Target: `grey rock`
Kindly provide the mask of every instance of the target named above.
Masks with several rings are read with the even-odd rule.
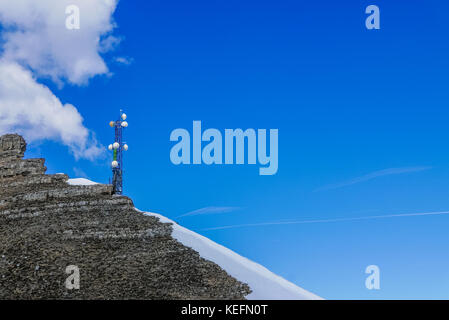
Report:
[[[201,258],[197,252],[172,238],[172,224],[162,223],[157,217],[146,216],[135,210],[132,200],[128,197],[112,195],[112,185],[72,186],[67,184],[68,175],[45,175],[45,159],[23,159],[27,142],[18,135],[0,136],[0,240],[0,299],[244,299],[251,291],[249,287],[229,275],[215,263]],[[80,271],[80,289],[67,290],[65,283],[67,276],[66,267],[70,265],[76,265]]]

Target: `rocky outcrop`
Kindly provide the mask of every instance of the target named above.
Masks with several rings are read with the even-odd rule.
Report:
[[[146,216],[135,210],[132,200],[124,196],[112,195],[112,185],[72,186],[67,184],[68,176],[63,174],[45,175],[44,159],[23,159],[26,146],[24,139],[17,135],[5,135],[0,138],[0,299],[243,299],[250,291],[249,287],[230,276],[216,264],[201,258],[197,252],[171,237],[172,228],[170,224],[160,222],[156,217]],[[67,289],[65,281],[71,275],[66,273],[68,265],[78,267],[80,275],[80,289]]]

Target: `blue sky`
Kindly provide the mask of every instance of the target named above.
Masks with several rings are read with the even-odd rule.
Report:
[[[224,226],[273,222],[352,218],[449,210],[448,97],[449,51],[447,14],[449,6],[441,1],[336,1],[211,1],[120,1],[113,16],[118,28],[113,32],[123,39],[114,51],[102,55],[112,75],[93,77],[88,84],[59,86],[45,77],[39,80],[64,102],[74,104],[84,119],[84,125],[95,133],[97,139],[104,147],[113,142],[113,133],[108,125],[122,107],[128,115],[129,125],[124,136],[131,149],[125,155],[125,193],[132,198],[139,209],[160,213],[265,266],[274,272],[310,291],[328,299],[370,299],[449,298],[449,215],[408,216],[320,223],[264,225],[210,230],[206,229]],[[275,176],[259,176],[257,165],[231,166],[175,166],[170,161],[170,132],[178,127],[192,130],[193,120],[201,120],[204,128],[279,129],[279,170]],[[107,182],[110,176],[109,157],[93,160],[75,159],[61,143],[46,140],[32,143],[26,156],[44,156],[50,173],[65,172],[72,177],[85,176],[97,182]],[[381,268],[381,290],[365,289],[365,268],[373,263]],[[381,12],[381,30],[365,29],[365,7],[377,4]],[[128,66],[113,61],[118,56],[132,60]]]

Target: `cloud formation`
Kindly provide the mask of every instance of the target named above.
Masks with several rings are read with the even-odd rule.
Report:
[[[59,141],[68,146],[76,158],[92,159],[100,155],[104,149],[95,139],[94,134],[83,125],[83,119],[76,107],[68,103],[62,103],[50,89],[38,82],[39,77],[50,79],[60,87],[65,83],[76,85],[87,85],[90,78],[109,73],[108,67],[100,54],[112,49],[121,41],[112,34],[114,27],[112,15],[116,8],[117,0],[15,0],[13,1],[0,1],[1,46],[0,67],[0,133],[17,132],[24,135],[28,141],[48,139]],[[66,10],[67,5],[77,5],[80,10],[80,29],[70,30],[66,28]]]
[[[69,147],[76,158],[82,158],[92,159],[98,156],[102,151],[92,134],[82,124],[83,119],[75,107],[70,104],[64,104],[45,86],[36,82],[31,73],[16,63],[4,61],[0,61],[0,127],[2,132],[18,132],[24,135],[29,142],[45,139],[51,139],[60,141]]]
[[[121,64],[128,65],[132,64],[134,60],[133,58],[125,57],[117,57],[113,60],[117,63]]]
[[[117,4],[117,0],[15,0],[13,1],[0,1],[0,21],[5,28],[2,35],[4,41],[3,50],[3,58],[9,61],[16,61],[32,69],[38,77],[49,77],[54,81],[59,83],[65,80],[73,84],[86,84],[89,79],[94,76],[108,73],[108,69],[99,52],[105,52],[114,48],[120,40],[109,33],[114,29],[112,16]],[[66,28],[66,15],[65,10],[68,5],[77,5],[80,10],[80,29],[70,30]]]

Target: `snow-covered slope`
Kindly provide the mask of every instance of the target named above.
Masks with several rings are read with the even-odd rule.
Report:
[[[196,251],[204,258],[214,262],[224,269],[232,276],[239,280],[248,284],[253,292],[246,298],[257,300],[295,299],[321,299],[321,298],[299,287],[279,276],[273,273],[264,267],[246,258],[241,256],[227,248],[220,245],[205,237],[187,229],[177,224],[173,221],[159,214],[144,212],[144,214],[158,217],[163,222],[168,222],[173,224],[173,232],[172,236],[183,244],[192,248]]]
[[[246,299],[263,300],[274,300],[283,299],[287,300],[310,299],[321,299],[320,297],[301,288],[279,276],[273,273],[261,265],[241,256],[229,249],[220,245],[205,237],[183,227],[171,220],[159,214],[137,210],[144,214],[158,217],[162,222],[173,223],[173,232],[172,236],[184,245],[192,248],[200,254],[203,258],[214,262],[226,271],[232,276],[239,280],[248,284],[253,292]],[[91,185],[95,183],[86,179],[70,179],[68,183],[74,185]]]

